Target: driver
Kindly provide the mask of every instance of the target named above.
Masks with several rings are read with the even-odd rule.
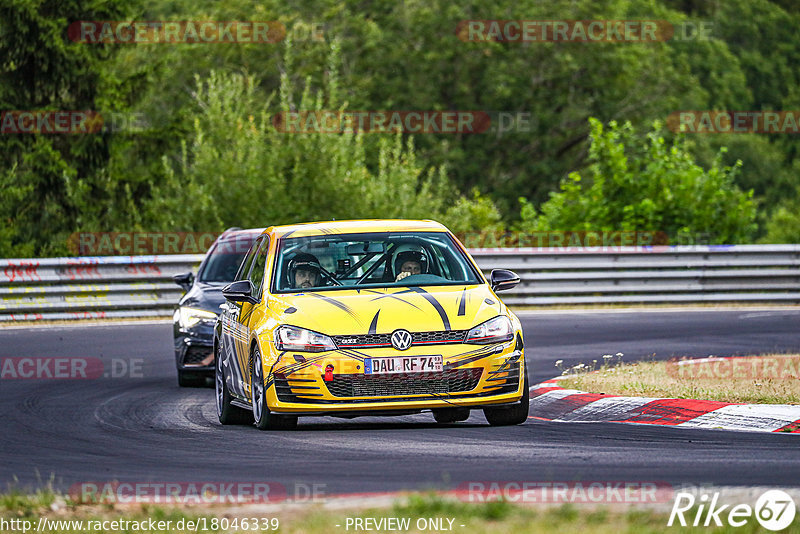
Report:
[[[409,276],[423,274],[427,273],[427,259],[423,252],[413,251],[403,251],[397,254],[394,264],[395,270],[397,274],[395,282],[398,282]]]
[[[290,287],[304,289],[318,286],[320,281],[321,266],[318,260],[314,255],[307,253],[298,253],[293,256],[288,265],[288,274]]]

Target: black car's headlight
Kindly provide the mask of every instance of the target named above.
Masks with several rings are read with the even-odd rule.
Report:
[[[325,335],[309,330],[293,326],[283,325],[278,328],[275,333],[275,343],[278,350],[283,351],[316,352],[335,350],[336,346],[331,338]]]
[[[217,314],[206,310],[184,306],[179,308],[176,313],[178,322],[181,328],[187,329],[192,327],[201,322],[212,322],[217,318]]]
[[[513,339],[513,330],[511,322],[509,318],[505,316],[498,316],[479,325],[473,328],[468,332],[465,342],[475,344],[487,344],[508,341]]]

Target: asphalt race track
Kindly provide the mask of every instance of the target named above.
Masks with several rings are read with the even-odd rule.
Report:
[[[134,376],[103,377],[92,380],[0,379],[0,483],[30,487],[52,479],[62,490],[77,482],[118,480],[128,482],[268,481],[283,484],[291,496],[293,489],[318,483],[326,494],[454,487],[469,481],[649,481],[694,484],[800,486],[800,437],[793,435],[680,429],[642,425],[548,423],[530,419],[523,426],[490,428],[478,411],[467,422],[448,426],[436,426],[430,414],[393,418],[301,418],[298,430],[289,432],[261,432],[250,426],[221,427],[215,417],[213,388],[181,389],[177,385],[171,349],[171,323],[129,325],[8,328],[0,330],[0,357],[86,356],[102,358],[105,370]],[[622,352],[626,361],[655,357],[759,354],[766,352],[800,351],[800,309],[596,312],[538,312],[522,315],[531,384],[558,374],[552,363],[561,358],[568,365]]]

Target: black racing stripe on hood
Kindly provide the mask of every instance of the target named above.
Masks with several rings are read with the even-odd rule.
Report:
[[[402,298],[396,296],[396,294],[383,294],[370,300],[374,301],[379,300],[383,298],[392,298],[409,305],[416,309],[420,310],[420,308],[414,304],[405,300]],[[411,291],[404,291],[400,293],[407,293]]]
[[[380,311],[381,310],[378,310],[375,315],[371,322],[369,329],[368,334],[376,334],[377,332],[377,323]]]
[[[467,297],[466,289],[465,287],[462,291],[461,297],[459,302],[459,306],[457,315],[460,316],[464,316],[465,314],[466,299]]]
[[[445,330],[449,331],[451,328],[450,322],[445,310],[435,297],[421,288],[417,287],[413,287],[408,290],[421,294],[426,300],[428,300],[439,314],[441,319],[442,319]]]
[[[309,292],[308,295],[318,298],[326,302],[335,306],[349,314],[352,317],[360,324],[362,324],[357,314],[350,307],[343,303],[333,298],[327,296],[321,295],[317,293]]]

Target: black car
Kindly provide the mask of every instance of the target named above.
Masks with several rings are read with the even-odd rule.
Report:
[[[243,229],[231,228],[220,235],[212,245],[201,263],[196,278],[192,272],[175,275],[172,279],[187,291],[179,301],[173,316],[174,346],[179,385],[185,387],[205,385],[207,377],[214,377],[213,341],[213,330],[220,306],[225,300],[221,292],[222,287],[233,281],[242,260],[257,237],[262,233],[263,229]]]

